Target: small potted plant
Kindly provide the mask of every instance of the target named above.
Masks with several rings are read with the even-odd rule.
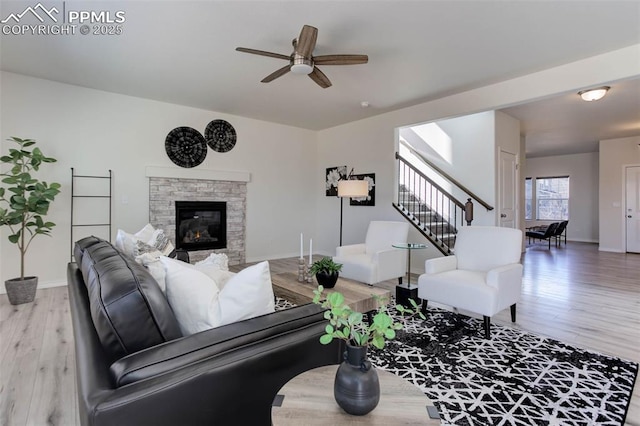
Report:
[[[325,288],[333,288],[336,283],[343,265],[335,262],[329,257],[323,257],[322,259],[313,263],[308,274],[315,275],[318,282],[321,285]]]
[[[60,191],[60,184],[41,181],[32,176],[32,171],[38,171],[42,163],[52,163],[57,161],[53,158],[47,157],[36,147],[28,149],[35,144],[35,140],[12,137],[8,141],[16,143],[19,147],[9,150],[9,154],[0,157],[0,162],[10,167],[7,171],[3,171],[0,175],[5,186],[0,188],[0,226],[7,225],[11,232],[8,238],[11,243],[16,244],[20,253],[20,277],[4,281],[10,303],[15,305],[34,301],[37,285],[37,276],[25,276],[25,255],[34,237],[38,235],[48,235],[55,224],[51,222],[46,222],[43,218],[48,212],[50,204]]]
[[[395,339],[397,330],[403,329],[403,322],[394,321],[388,310],[386,300],[379,297],[374,296],[381,307],[374,315],[370,323],[365,320],[365,316],[361,313],[353,310],[346,304],[344,296],[338,292],[331,292],[323,299],[324,286],[319,286],[314,292],[313,302],[327,309],[323,315],[329,322],[325,329],[325,333],[320,338],[320,344],[328,344],[335,339],[343,340],[346,345],[344,360],[337,371],[334,386],[334,396],[338,405],[351,415],[365,415],[378,405],[380,393],[378,375],[367,359],[367,351],[370,345],[379,349],[383,349],[387,341]],[[422,319],[426,319],[414,299],[409,299],[411,309],[397,304],[395,309],[405,317],[417,315]]]

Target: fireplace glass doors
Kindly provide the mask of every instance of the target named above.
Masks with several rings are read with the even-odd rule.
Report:
[[[175,201],[176,219],[176,248],[192,251],[199,250],[227,248],[226,224],[226,202],[192,201]]]

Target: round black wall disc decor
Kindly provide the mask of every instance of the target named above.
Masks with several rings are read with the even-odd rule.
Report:
[[[231,124],[224,120],[212,120],[207,126],[205,130],[205,138],[209,147],[218,152],[228,152],[236,145],[236,134],[235,130]]]
[[[170,159],[178,166],[186,168],[192,168],[202,163],[206,157],[207,153],[207,144],[205,139],[199,131],[190,127],[177,127],[169,132],[165,141],[165,150]]]

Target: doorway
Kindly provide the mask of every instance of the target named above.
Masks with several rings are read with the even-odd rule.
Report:
[[[625,184],[626,188],[625,207],[626,237],[626,252],[636,253],[640,253],[640,166],[631,166],[626,168]]]
[[[498,197],[499,203],[498,207],[499,217],[499,227],[517,228],[517,197],[518,191],[517,166],[516,155],[501,149],[499,153],[499,192]]]

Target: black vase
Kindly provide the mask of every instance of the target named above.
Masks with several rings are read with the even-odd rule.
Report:
[[[319,271],[321,272],[316,273],[316,278],[319,284],[326,288],[333,288],[337,281],[339,275],[338,272],[328,273],[324,271]]]
[[[376,371],[371,364],[366,358],[367,352],[367,347],[353,346],[347,344],[347,349],[344,354],[344,360],[337,370],[334,385],[334,396],[339,406],[346,412],[353,415],[364,415],[370,412],[378,405],[380,396],[380,389],[378,376]]]

